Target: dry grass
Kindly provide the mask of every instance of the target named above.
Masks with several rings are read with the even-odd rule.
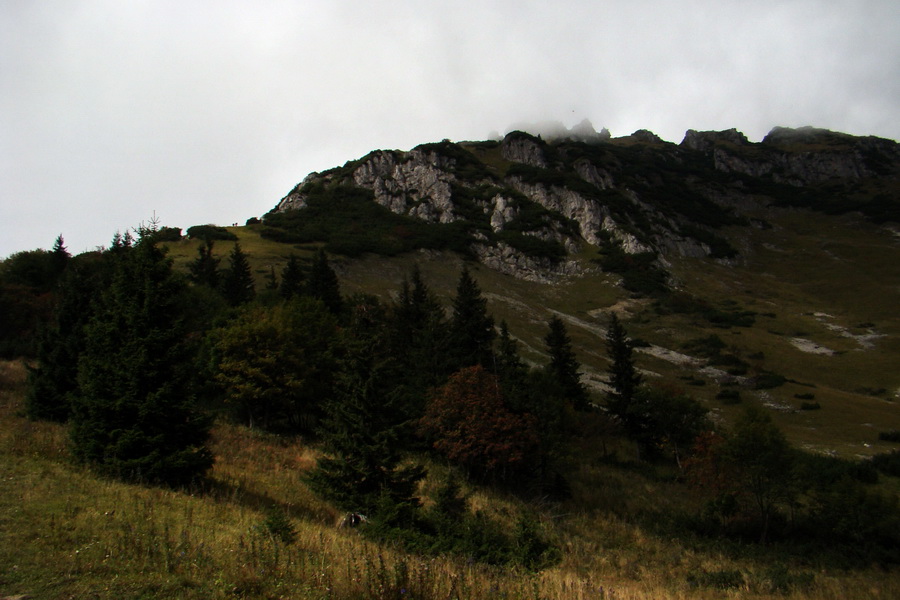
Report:
[[[29,423],[20,416],[25,371],[20,362],[0,363],[0,537],[0,595],[29,594],[36,598],[196,598],[405,599],[538,598],[546,600],[736,598],[887,598],[900,596],[900,577],[873,569],[856,572],[809,572],[809,567],[790,564],[790,572],[809,575],[809,584],[788,593],[772,593],[774,576],[765,563],[659,536],[626,518],[628,514],[677,507],[686,500],[678,485],[664,479],[640,477],[606,466],[594,448],[580,448],[582,465],[574,477],[574,500],[540,512],[546,529],[563,550],[562,563],[541,573],[482,566],[454,558],[411,556],[333,526],[337,515],[304,488],[298,474],[315,463],[316,452],[300,440],[288,441],[236,426],[218,425],[212,442],[217,458],[209,488],[192,492],[128,485],[98,478],[69,461],[63,426]],[[472,489],[474,505],[510,522],[523,507],[520,500],[495,491]],[[262,522],[272,506],[283,508],[297,534],[294,543],[286,544],[269,535]],[[689,575],[738,572],[742,583],[730,589],[690,585]]]

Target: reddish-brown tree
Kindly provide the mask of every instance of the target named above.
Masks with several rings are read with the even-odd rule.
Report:
[[[423,434],[431,440],[434,448],[443,454],[451,461],[464,467],[475,475],[487,478],[505,478],[518,471],[535,454],[539,439],[536,419],[530,414],[514,414],[504,403],[498,379],[478,364],[461,370],[451,376],[447,383],[433,392],[420,424]]]

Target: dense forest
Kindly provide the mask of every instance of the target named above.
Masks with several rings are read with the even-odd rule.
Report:
[[[105,250],[72,257],[59,237],[52,249],[17,253],[0,264],[0,349],[5,358],[26,357],[30,363],[25,410],[29,419],[65,423],[72,457],[101,476],[146,485],[203,490],[215,458],[208,441],[217,419],[315,445],[320,451],[315,467],[295,474],[297,486],[306,485],[354,522],[362,535],[415,553],[459,555],[478,562],[539,570],[557,564],[565,551],[542,526],[538,512],[571,499],[571,484],[582,447],[602,448],[603,461],[617,469],[653,471],[696,496],[693,511],[652,517],[653,527],[663,536],[751,545],[799,555],[812,553],[845,567],[875,563],[890,567],[900,561],[900,515],[896,495],[877,485],[883,476],[900,474],[900,454],[883,454],[868,462],[815,455],[793,447],[764,411],[750,405],[729,428],[710,419],[706,408],[676,384],[642,377],[626,327],[612,312],[607,320],[608,393],[591,392],[582,382],[579,362],[564,321],[554,316],[546,322],[545,364],[525,361],[506,322],[496,322],[469,266],[461,268],[453,297],[439,297],[415,267],[401,280],[388,300],[365,294],[345,295],[324,251],[290,256],[283,269],[257,282],[239,242],[223,261],[215,255],[216,231],[196,229],[194,236],[205,240],[186,270],[174,270],[165,243],[181,238],[181,231],[153,226],[116,236]],[[473,485],[499,490],[534,506],[509,529],[470,505],[465,491]],[[696,583],[727,588],[738,573],[700,573]],[[276,513],[267,522],[271,532],[290,544],[291,525]],[[421,485],[429,465],[440,465],[441,484],[426,491]]]

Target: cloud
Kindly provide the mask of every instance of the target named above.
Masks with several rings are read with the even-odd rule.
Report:
[[[895,2],[737,1],[526,1],[262,2],[62,0],[53,3],[10,0],[0,8],[0,255],[50,244],[62,232],[74,252],[107,243],[115,231],[135,226],[157,212],[165,225],[185,227],[203,222],[231,223],[262,214],[310,171],[329,168],[378,148],[404,148],[439,139],[481,139],[521,121],[559,121],[569,128],[585,118],[619,136],[644,127],[671,141],[680,141],[686,129],[738,129],[757,140],[775,125],[814,125],[856,134],[900,138],[900,43],[896,34],[900,12]]]

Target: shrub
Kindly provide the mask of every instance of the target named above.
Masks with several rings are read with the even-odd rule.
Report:
[[[900,442],[900,431],[896,430],[890,430],[888,431],[884,431],[879,433],[879,440],[883,441],[896,442]]]
[[[187,237],[191,239],[198,239],[218,241],[237,241],[237,236],[229,231],[224,227],[208,224],[194,226],[187,228]]]
[[[776,388],[786,383],[786,378],[779,374],[771,372],[763,372],[755,378],[754,385],[754,389],[759,390],[771,389]]]
[[[273,508],[269,510],[265,519],[259,528],[274,537],[287,544],[293,543],[296,538],[296,531],[285,512],[281,509],[277,508]]]
[[[805,411],[812,410],[817,410],[821,409],[821,405],[817,402],[801,402],[800,409]]]
[[[741,403],[741,396],[739,391],[734,389],[724,389],[716,394],[716,399],[727,405],[733,405]]]
[[[181,228],[173,227],[162,227],[153,234],[154,241],[159,242],[176,242],[182,240],[182,232]]]
[[[688,584],[692,587],[708,587],[723,590],[736,589],[741,588],[744,584],[744,574],[739,570],[719,570],[717,571],[704,571],[690,574],[687,578]]]
[[[883,453],[875,455],[871,460],[872,465],[879,471],[888,475],[900,477],[900,450],[894,450],[888,453]]]

